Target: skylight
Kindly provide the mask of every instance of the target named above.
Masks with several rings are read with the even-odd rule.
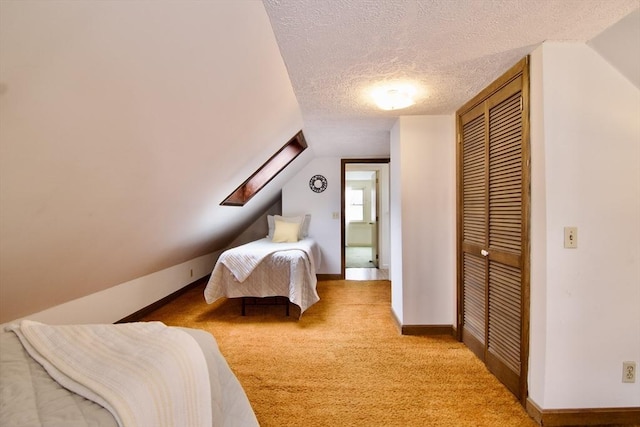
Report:
[[[221,203],[224,206],[243,206],[291,162],[307,148],[307,144],[302,131],[300,131],[292,138],[277,152]]]

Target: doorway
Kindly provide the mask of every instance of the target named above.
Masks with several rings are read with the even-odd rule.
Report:
[[[388,192],[388,167],[389,159],[376,159],[352,160],[342,159],[342,222],[341,226],[342,252],[342,277],[351,280],[388,280],[389,257],[388,218],[389,213]]]

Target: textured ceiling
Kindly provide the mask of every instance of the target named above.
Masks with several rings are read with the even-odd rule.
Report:
[[[317,156],[383,156],[389,154],[389,131],[398,115],[424,115],[451,114],[512,65],[544,41],[588,41],[640,6],[640,0],[438,0],[424,1],[393,0],[263,0],[303,115],[306,137]],[[419,88],[416,105],[405,109],[391,112],[378,110],[368,94],[375,85],[394,81],[414,82]]]

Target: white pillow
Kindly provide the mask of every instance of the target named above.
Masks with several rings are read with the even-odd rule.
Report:
[[[301,238],[305,238],[308,237],[309,233],[310,221],[311,215],[307,213],[304,217],[301,227]]]
[[[300,229],[300,223],[275,220],[274,231],[272,241],[276,243],[290,243],[297,242]]]
[[[303,216],[296,216],[286,217],[279,215],[267,215],[268,227],[268,238],[272,239],[274,231],[275,226],[274,221],[278,220],[286,222],[294,222],[300,224],[300,228],[298,236],[298,240],[308,237],[309,227],[311,214],[307,214]]]

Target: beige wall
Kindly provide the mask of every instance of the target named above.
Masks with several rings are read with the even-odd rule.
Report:
[[[1,1],[0,6],[0,298],[0,322],[24,316],[176,266],[220,249],[271,203],[285,181],[309,160],[310,153],[299,157],[244,208],[222,207],[218,204],[303,126],[301,114],[262,2],[229,2]]]

